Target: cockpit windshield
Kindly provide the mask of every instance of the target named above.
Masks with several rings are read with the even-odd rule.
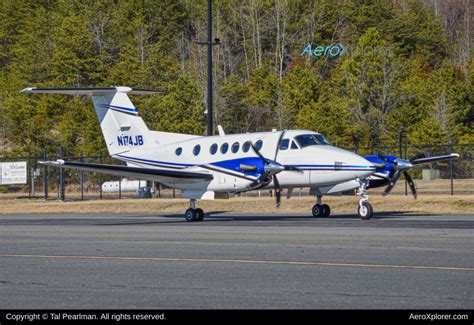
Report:
[[[319,134],[308,134],[304,135],[300,135],[295,137],[296,140],[302,148],[309,146],[318,145],[332,145],[323,135]]]

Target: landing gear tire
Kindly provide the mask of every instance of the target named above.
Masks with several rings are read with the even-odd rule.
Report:
[[[202,209],[198,208],[195,211],[197,216],[196,219],[196,221],[203,221],[204,219],[204,211]]]
[[[190,208],[186,210],[185,215],[185,220],[188,222],[192,222],[197,221],[198,213],[197,215],[196,209],[194,209]]]
[[[361,203],[358,208],[358,214],[362,220],[367,220],[371,218],[373,214],[373,209],[372,205],[368,202],[361,202]]]
[[[326,204],[315,204],[312,209],[312,213],[314,217],[328,217],[330,214],[330,207]]]
[[[185,220],[188,222],[203,221],[204,217],[204,212],[202,209],[198,208],[196,209],[190,208],[186,210],[185,215]]]
[[[330,209],[329,205],[325,204],[322,205],[323,213],[323,217],[329,217],[330,215],[331,210]]]

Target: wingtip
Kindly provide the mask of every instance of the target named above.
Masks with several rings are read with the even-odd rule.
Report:
[[[38,161],[38,164],[43,165],[62,165],[66,162],[64,160],[60,159],[59,159],[55,161]]]
[[[35,89],[37,88],[35,87],[28,87],[23,89],[19,92],[22,93],[27,93],[31,92]]]

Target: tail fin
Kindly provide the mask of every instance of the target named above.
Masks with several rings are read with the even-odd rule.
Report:
[[[131,88],[123,87],[116,87],[113,92],[99,93],[92,94],[91,98],[95,108],[108,150],[110,155],[126,152],[134,148],[150,146],[154,141],[150,131],[144,122],[142,118],[138,116],[138,112],[126,93],[135,93]],[[146,93],[154,93],[152,90]]]
[[[105,87],[83,88],[23,88],[22,92],[29,93],[64,94],[71,95],[90,95],[97,115],[110,156],[126,152],[135,148],[145,148],[160,144],[178,141],[187,136],[173,134],[165,132],[150,131],[144,122],[142,118],[138,116],[138,112],[133,104],[127,94],[154,94],[160,92],[155,90],[141,89],[135,89],[127,87]]]

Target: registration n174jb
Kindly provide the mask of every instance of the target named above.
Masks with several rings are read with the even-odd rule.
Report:
[[[182,197],[190,199],[190,204],[185,213],[185,220],[190,221],[201,221],[205,218],[203,210],[196,207],[196,199],[205,199],[228,198],[230,194],[262,189],[271,189],[275,190],[276,204],[280,206],[281,188],[287,188],[289,197],[294,187],[309,187],[317,199],[311,211],[314,216],[329,216],[330,210],[328,205],[322,203],[322,196],[355,189],[361,197],[358,207],[358,215],[364,219],[371,218],[373,209],[369,202],[368,190],[370,178],[380,173],[381,163],[370,161],[354,153],[336,147],[327,141],[323,135],[313,131],[293,130],[224,135],[222,128],[217,136],[198,136],[149,130],[127,94],[155,94],[154,90],[118,87],[70,88],[31,88],[23,89],[22,93],[34,93],[77,95],[86,95],[91,97],[110,156],[119,160],[126,162],[126,166],[65,161],[61,160],[40,162],[46,165],[75,169],[159,182],[169,187],[182,190]],[[390,177],[385,177],[388,183]]]

